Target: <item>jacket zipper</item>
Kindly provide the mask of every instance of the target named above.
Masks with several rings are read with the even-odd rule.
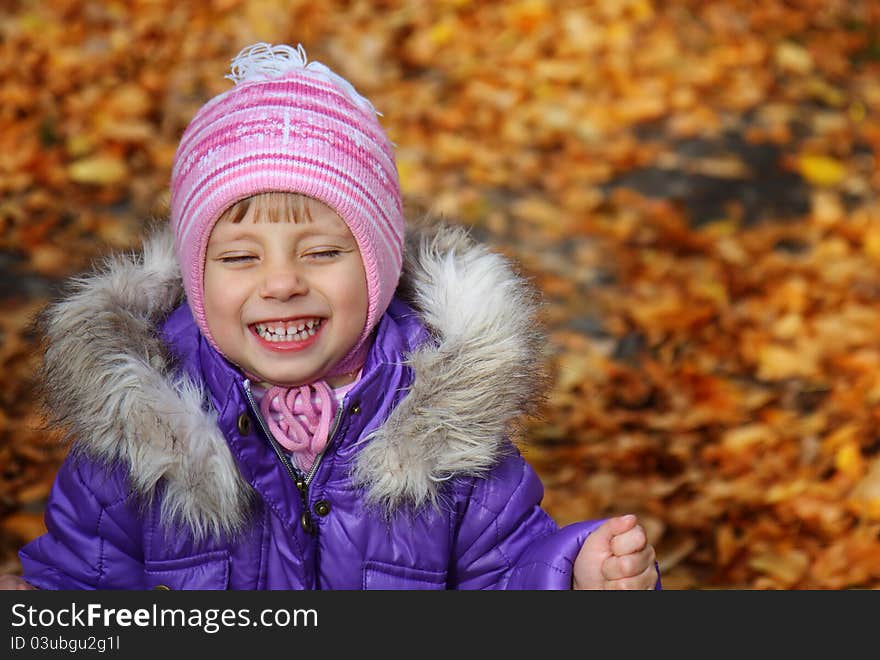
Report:
[[[303,508],[301,519],[301,526],[308,534],[314,534],[315,530],[308,504],[308,487],[314,477],[327,449],[331,444],[337,431],[342,414],[343,406],[337,408],[328,438],[328,442],[324,451],[317,455],[315,461],[307,474],[303,475],[299,469],[295,468],[270,431],[257,406],[251,390],[249,379],[244,379],[243,384],[247,398],[252,410],[269,442],[300,494]]]

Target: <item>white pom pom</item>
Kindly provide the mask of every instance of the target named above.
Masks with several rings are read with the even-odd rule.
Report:
[[[236,85],[253,81],[277,77],[296,69],[300,69],[334,84],[350,97],[352,101],[368,112],[378,113],[370,101],[358,93],[352,85],[325,65],[316,61],[308,62],[304,47],[299,43],[296,48],[286,45],[274,45],[260,42],[244,48],[231,62],[230,73],[225,77],[233,81]]]
[[[231,62],[231,73],[225,77],[238,84],[255,80],[276,77],[295,68],[305,68],[307,61],[304,48],[299,43],[296,49],[287,45],[274,46],[267,43],[258,43],[244,48]]]

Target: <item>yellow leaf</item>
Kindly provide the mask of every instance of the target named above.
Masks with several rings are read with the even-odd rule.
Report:
[[[528,222],[540,225],[545,225],[549,228],[559,225],[564,217],[564,215],[557,206],[550,201],[539,196],[531,196],[520,199],[511,205],[514,215],[519,218]]]
[[[869,258],[876,262],[880,262],[880,227],[871,227],[870,229],[866,230],[863,241],[864,251]]]
[[[273,41],[280,40],[288,23],[287,3],[282,0],[252,0],[245,4],[244,18],[245,26],[260,40]]]
[[[767,492],[766,499],[767,503],[777,503],[785,501],[802,494],[807,490],[809,483],[804,479],[798,479],[794,481],[782,484],[777,484],[770,487]]]
[[[856,122],[860,122],[864,120],[867,114],[866,108],[864,104],[858,101],[854,101],[848,108],[849,115],[852,120]]]
[[[797,377],[810,377],[816,374],[816,366],[810,356],[799,350],[778,345],[770,344],[761,348],[759,354],[758,377],[764,380],[776,380]]]
[[[817,185],[830,186],[835,185],[843,179],[846,173],[845,168],[842,163],[831,157],[815,155],[807,155],[800,157],[798,163],[799,171],[804,178],[811,183]]]
[[[447,44],[453,37],[456,31],[455,25],[450,21],[444,21],[431,28],[429,35],[432,42],[438,46]]]
[[[804,332],[804,324],[802,314],[793,312],[784,315],[771,325],[771,333],[777,338],[783,340],[790,340],[796,338]]]
[[[824,227],[830,227],[843,219],[846,213],[843,204],[835,190],[821,190],[812,195],[811,205],[813,212],[813,217],[817,224]]]
[[[861,478],[865,469],[864,461],[857,443],[851,441],[843,445],[835,454],[835,467],[842,473],[851,478],[856,479]]]
[[[731,429],[725,432],[722,437],[721,442],[725,448],[735,452],[743,451],[757,445],[761,446],[772,444],[775,438],[775,434],[773,430],[764,424],[750,424],[740,427]]]
[[[115,90],[105,103],[107,113],[117,117],[140,117],[146,115],[150,110],[152,106],[153,100],[148,92],[135,84],[127,84],[121,86]]]
[[[863,515],[872,520],[880,520],[880,459],[874,458],[867,472],[860,480],[853,489],[851,496],[851,504]]]
[[[774,54],[774,58],[778,66],[782,69],[796,73],[805,74],[810,72],[813,67],[813,58],[807,50],[798,44],[788,41],[783,41],[777,45]]]
[[[850,423],[839,427],[828,434],[822,441],[823,450],[829,453],[833,452],[836,454],[840,449],[848,444],[854,443],[858,432],[858,426],[854,423]]]
[[[803,577],[810,564],[810,556],[805,552],[794,549],[788,549],[785,553],[766,552],[750,559],[749,566],[758,571],[769,575],[787,586],[791,586]]]
[[[636,22],[643,23],[653,18],[654,16],[654,11],[651,3],[646,0],[637,0],[631,7],[632,12]]]
[[[846,101],[846,97],[841,91],[822,81],[817,79],[812,79],[806,87],[812,95],[823,102],[832,107],[840,107],[844,105]]]
[[[716,280],[701,280],[694,283],[693,292],[698,296],[715,303],[720,306],[727,306],[729,302],[728,292],[723,282]]]
[[[84,156],[95,148],[95,142],[93,138],[86,134],[77,134],[72,136],[67,140],[66,145],[67,152],[74,158]]]
[[[71,180],[78,183],[103,185],[117,183],[125,179],[128,173],[126,164],[122,159],[106,156],[97,156],[79,160],[71,164],[68,168],[68,175]]]

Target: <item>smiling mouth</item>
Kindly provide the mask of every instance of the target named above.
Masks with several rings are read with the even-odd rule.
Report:
[[[263,341],[271,343],[289,343],[304,342],[315,336],[323,326],[324,320],[320,318],[310,318],[288,321],[268,321],[251,324],[252,331]]]

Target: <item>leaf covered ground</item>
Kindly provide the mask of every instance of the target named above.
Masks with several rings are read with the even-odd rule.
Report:
[[[523,450],[546,484],[545,506],[560,523],[629,511],[640,513],[659,552],[666,588],[836,589],[880,586],[880,173],[880,4],[866,0],[610,0],[418,1],[146,0],[7,0],[0,8],[0,363],[6,376],[0,394],[0,569],[18,571],[15,549],[42,531],[42,506],[66,447],[44,430],[31,393],[39,352],[31,321],[62,279],[84,269],[104,251],[135,248],[147,222],[167,213],[169,171],[177,139],[197,107],[226,87],[229,58],[253,41],[303,43],[310,57],[330,64],[372,100],[396,145],[403,190],[413,213],[431,211],[472,227],[475,235],[514,258],[546,296],[547,361],[554,378],[541,419],[530,420],[522,431]]]

